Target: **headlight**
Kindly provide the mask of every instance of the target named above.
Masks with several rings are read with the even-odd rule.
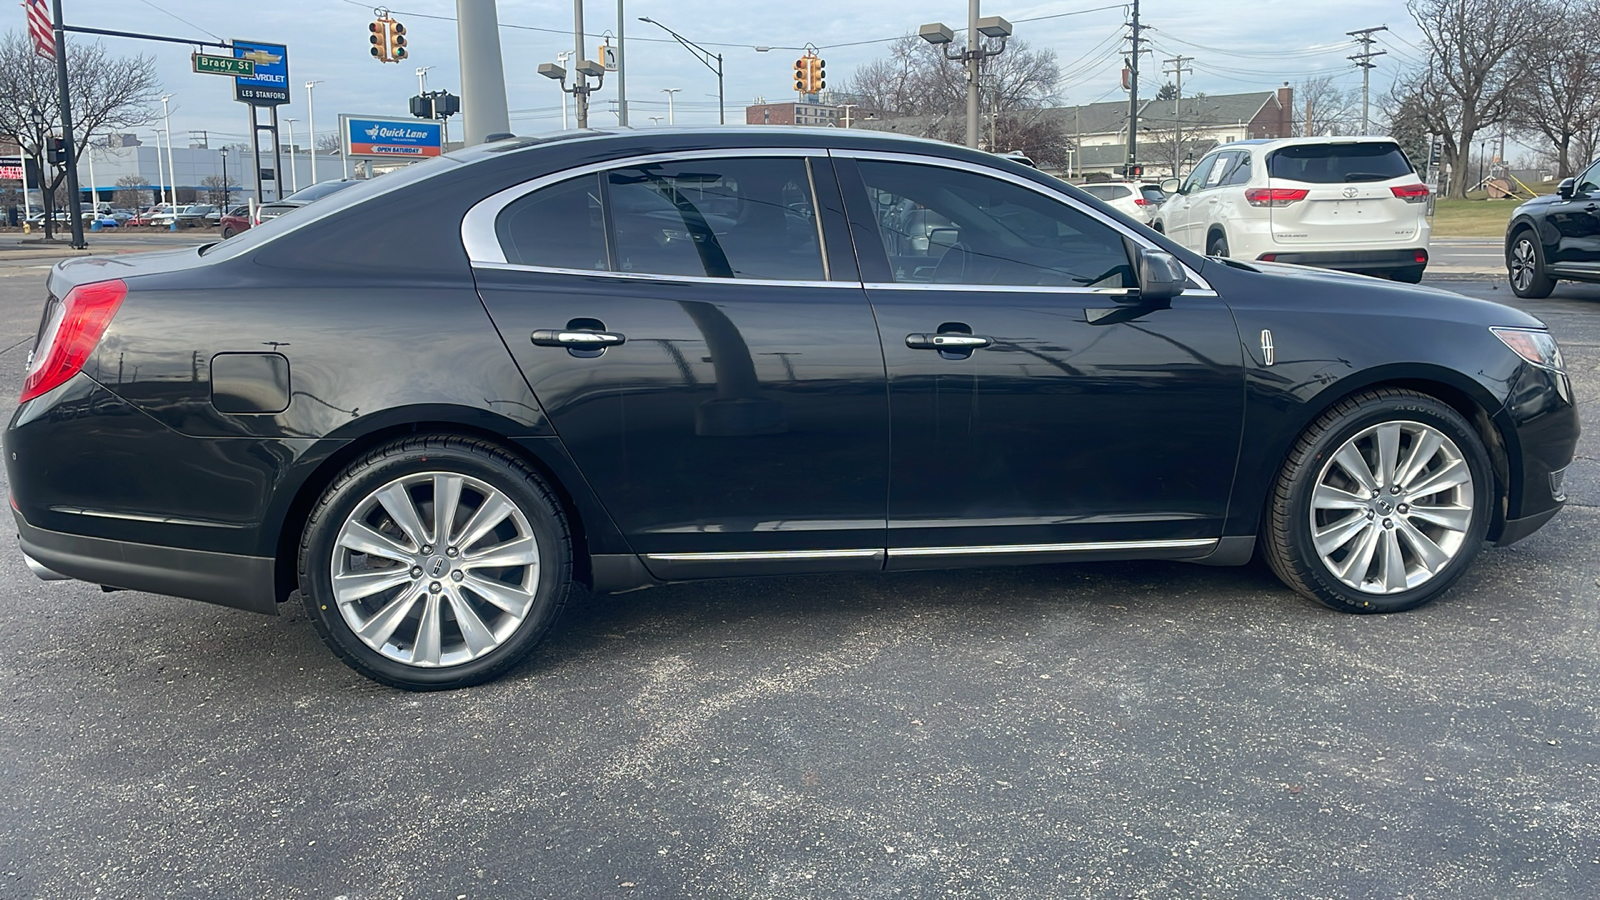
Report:
[[[1557,371],[1564,371],[1564,363],[1557,343],[1547,330],[1501,327],[1489,328],[1501,341],[1520,357],[1533,364]]]

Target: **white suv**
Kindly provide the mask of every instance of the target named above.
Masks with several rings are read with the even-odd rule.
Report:
[[[1099,199],[1138,222],[1149,223],[1154,212],[1165,200],[1164,192],[1156,185],[1127,182],[1101,182],[1078,185],[1082,190]]]
[[[1171,178],[1162,186],[1170,195],[1153,217],[1152,226],[1183,245],[1206,255],[1310,265],[1387,276],[1401,281],[1419,282],[1427,263],[1431,225],[1427,217],[1429,191],[1395,141],[1375,136],[1241,141],[1221,146],[1202,158],[1182,184]]]

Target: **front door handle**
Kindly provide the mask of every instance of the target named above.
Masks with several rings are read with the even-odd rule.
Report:
[[[532,343],[537,346],[574,348],[579,349],[595,350],[623,344],[626,340],[624,335],[616,332],[563,329],[540,329],[532,332],[530,338]]]
[[[993,340],[989,337],[964,333],[941,332],[932,334],[922,333],[915,333],[906,335],[906,347],[913,349],[924,349],[954,351],[969,350],[991,346]]]

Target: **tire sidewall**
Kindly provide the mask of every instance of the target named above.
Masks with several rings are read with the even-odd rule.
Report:
[[[370,677],[391,686],[423,690],[462,687],[492,679],[521,659],[549,628],[563,604],[570,582],[570,550],[560,512],[532,482],[537,476],[493,455],[452,446],[386,448],[356,464],[330,487],[309,527],[299,565],[301,591],[308,613],[322,636],[348,664]],[[349,515],[370,494],[396,479],[415,474],[439,471],[466,475],[490,484],[518,506],[531,526],[540,554],[536,601],[517,631],[497,648],[465,664],[439,668],[413,667],[386,657],[369,647],[350,629],[338,607],[332,588],[331,560],[338,534]]]
[[[1495,488],[1491,463],[1480,436],[1460,414],[1444,404],[1421,397],[1387,398],[1369,403],[1336,419],[1313,443],[1289,493],[1292,520],[1287,523],[1293,550],[1304,561],[1305,575],[1323,595],[1337,597],[1341,607],[1356,612],[1378,613],[1408,610],[1426,604],[1449,588],[1471,564],[1487,535]],[[1311,497],[1319,477],[1333,454],[1357,433],[1386,421],[1414,421],[1437,428],[1457,445],[1472,472],[1474,493],[1474,517],[1460,551],[1440,572],[1418,587],[1393,595],[1368,594],[1347,586],[1326,568],[1312,540],[1310,521]]]
[[[1229,254],[1229,245],[1225,234],[1218,233],[1208,240],[1207,251],[1206,255],[1226,258]],[[1218,251],[1213,254],[1213,250]]]
[[[1543,256],[1541,243],[1532,229],[1522,228],[1513,237],[1510,249],[1507,254],[1508,282],[1514,294],[1520,298],[1529,299],[1541,299],[1548,296],[1554,285],[1554,280],[1549,276]],[[1518,245],[1524,241],[1530,244],[1535,271],[1527,289],[1522,289],[1517,286],[1515,276],[1511,269],[1511,259]]]

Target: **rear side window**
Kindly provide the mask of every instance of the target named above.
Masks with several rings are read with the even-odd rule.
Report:
[[[1142,197],[1148,202],[1154,204],[1162,204],[1166,198],[1165,193],[1158,187],[1150,185],[1145,185],[1140,188]]]
[[[1241,152],[1237,156],[1230,170],[1226,172],[1221,183],[1228,186],[1249,184],[1251,176],[1251,154],[1247,152]]]
[[[1348,183],[1386,180],[1410,176],[1414,170],[1396,143],[1385,142],[1343,143],[1290,146],[1275,151],[1268,159],[1268,173],[1271,178],[1318,184]]]
[[[598,176],[587,175],[554,184],[518,198],[500,213],[496,221],[497,236],[509,263],[570,269],[604,270],[608,268]]]

